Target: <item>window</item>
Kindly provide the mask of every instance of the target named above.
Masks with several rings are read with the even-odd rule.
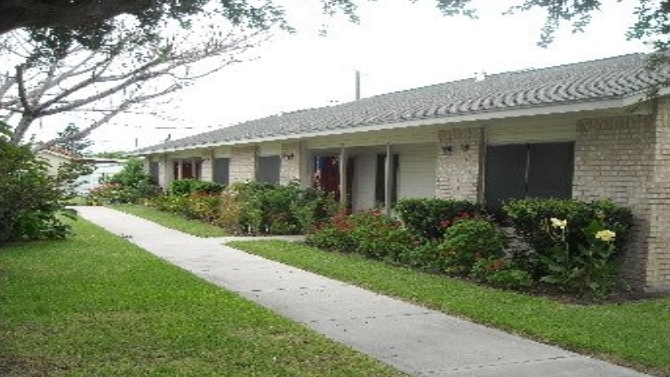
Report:
[[[529,197],[552,198],[568,199],[572,197],[572,182],[574,167],[574,142],[562,142],[560,143],[550,143],[515,145],[489,146],[486,152],[485,179],[485,199],[488,209],[494,213],[499,213],[505,200]]]
[[[157,162],[150,162],[149,165],[149,173],[152,178],[157,182],[159,181],[159,163]]]
[[[279,156],[269,156],[267,157],[259,157],[258,164],[257,181],[261,182],[270,183],[279,183],[280,177],[280,166],[281,162]]]
[[[215,158],[214,161],[214,169],[213,181],[216,183],[225,185],[229,184],[229,175],[230,159],[226,158]]]
[[[378,154],[377,157],[376,176],[375,195],[375,202],[384,205],[386,200],[385,195],[386,167],[386,154]],[[392,173],[391,186],[391,203],[394,204],[397,200],[398,186],[398,178],[399,158],[399,154],[392,154],[392,164],[391,169]]]

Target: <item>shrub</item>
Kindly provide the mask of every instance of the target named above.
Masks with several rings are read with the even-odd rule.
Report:
[[[209,193],[206,191],[195,191],[187,196],[185,201],[185,205],[180,214],[186,217],[191,218],[199,219],[213,224],[217,218],[221,199],[220,195]]]
[[[438,247],[438,251],[441,257],[439,261],[442,269],[448,273],[460,275],[469,275],[476,262],[481,259],[496,258],[502,258],[507,241],[498,226],[488,219],[482,218],[468,218],[458,220],[450,227],[446,230],[445,239]]]
[[[437,199],[402,199],[396,204],[394,208],[407,228],[422,238],[430,240],[443,238],[445,229],[448,227],[447,222],[451,223],[455,218],[461,214],[468,214],[472,215],[481,212],[481,206],[472,202],[459,200]]]
[[[219,196],[219,205],[216,218],[213,221],[214,224],[221,227],[231,234],[238,234],[243,233],[242,227],[240,222],[242,213],[242,201],[240,197],[238,188],[240,184],[234,184],[223,190]]]
[[[101,182],[102,186],[91,192],[91,199],[95,201],[126,203],[135,203],[142,199],[153,197],[160,191],[153,177],[145,173],[143,160],[136,158],[130,158],[124,165],[123,169],[105,181]]]
[[[30,150],[29,146],[16,146],[9,143],[0,132],[0,201],[0,245],[7,242],[40,239],[63,238],[69,234],[71,228],[60,221],[59,214],[74,216],[73,211],[65,211],[67,200],[73,197],[71,186],[77,177],[84,174],[90,173],[90,167],[80,164],[64,164],[59,167],[57,176],[48,175],[49,163],[39,158]]]
[[[401,264],[435,273],[443,272],[441,254],[438,248],[440,241],[421,241],[417,239],[414,243],[414,246],[399,256],[398,261]]]
[[[633,220],[632,212],[627,208],[619,206],[609,200],[601,200],[589,202],[571,199],[549,199],[531,198],[526,199],[511,200],[503,206],[503,212],[506,219],[514,228],[516,233],[522,237],[531,247],[539,253],[546,251],[553,243],[549,219],[554,218],[567,220],[571,225],[566,231],[566,240],[572,249],[587,242],[587,237],[582,230],[587,228],[593,220],[598,220],[606,227],[617,233],[615,247],[621,251],[627,240]]]
[[[168,191],[169,195],[187,196],[193,193],[208,194],[219,194],[225,187],[225,186],[214,182],[202,181],[190,178],[186,179],[179,179],[171,181]]]
[[[390,217],[384,215],[380,212],[376,210],[356,213],[349,216],[353,227],[350,232],[351,237],[355,246],[354,252],[371,258],[380,259],[386,259],[390,261],[396,261],[411,248],[415,245],[415,238],[412,233],[399,222]]]
[[[528,271],[532,273],[535,279],[539,279],[549,274],[547,263],[541,261],[542,256],[550,253],[555,254],[555,250],[551,250],[556,242],[550,219],[554,218],[567,221],[570,225],[565,230],[563,243],[575,254],[581,245],[588,245],[590,241],[584,229],[588,228],[593,220],[599,221],[603,227],[614,231],[617,235],[614,245],[615,252],[620,252],[625,246],[633,220],[632,214],[629,209],[619,206],[608,200],[601,200],[591,202],[576,200],[542,199],[535,198],[529,199],[512,200],[504,205],[503,210],[506,220],[514,227],[515,232],[533,249],[529,251],[517,252],[513,256],[519,265],[524,265]]]
[[[346,211],[340,211],[339,213],[327,221],[322,223],[310,234],[306,237],[306,242],[310,245],[326,250],[344,253],[353,253],[356,247],[352,233],[354,225]]]
[[[606,228],[600,220],[592,220],[588,227],[580,229],[586,240],[584,244],[578,244],[576,249],[572,249],[567,237],[571,225],[568,221],[552,218],[550,229],[552,244],[547,253],[540,256],[540,261],[545,267],[546,272],[540,280],[556,286],[560,289],[582,295],[587,294],[597,296],[608,294],[616,287],[616,276],[619,264],[612,258],[615,252],[615,240],[618,235],[614,232]]]
[[[194,179],[177,179],[170,182],[170,186],[168,190],[169,195],[178,196],[184,196],[188,195],[194,191],[195,187],[198,183],[198,181]]]
[[[95,205],[100,205],[108,203],[121,203],[125,201],[122,198],[122,188],[121,184],[115,183],[104,183],[96,187],[89,192],[88,198],[90,202]]]
[[[416,246],[416,237],[399,222],[374,210],[347,215],[344,211],[340,213],[307,238],[307,242],[312,245],[327,250],[360,254],[370,258],[383,259],[390,261],[398,261],[412,249]]]
[[[520,267],[515,265],[509,258],[501,257],[490,257],[477,260],[474,264],[471,271],[471,277],[494,286],[509,289],[526,289],[532,287],[535,282],[529,272]]]
[[[324,221],[333,215],[336,207],[333,197],[313,188],[302,188],[296,183],[282,185],[254,182],[247,183],[235,183],[224,189],[219,196],[218,215],[212,222],[235,234],[247,233],[254,234],[290,234],[307,233],[313,229],[317,223]]]

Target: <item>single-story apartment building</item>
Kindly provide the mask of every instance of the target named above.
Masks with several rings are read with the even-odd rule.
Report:
[[[59,167],[63,164],[77,160],[81,158],[81,156],[59,147],[52,147],[47,149],[41,150],[35,154],[39,157],[44,160],[49,164],[48,169],[48,174],[53,175],[57,175]]]
[[[342,202],[358,210],[380,205],[389,207],[395,199],[430,197],[464,199],[482,202],[495,211],[507,198],[546,197],[590,199],[609,198],[632,209],[636,217],[635,235],[625,261],[626,272],[637,286],[648,291],[670,291],[670,97],[663,85],[670,76],[669,70],[646,70],[645,54],[633,54],[610,58],[541,69],[510,72],[440,84],[370,97],[347,103],[267,117],[138,150],[135,154],[145,156],[148,169],[165,188],[173,179],[193,178],[224,183],[254,180],[284,183],[297,181],[306,186],[316,185],[338,194]],[[648,96],[649,89],[661,87],[656,97]]]

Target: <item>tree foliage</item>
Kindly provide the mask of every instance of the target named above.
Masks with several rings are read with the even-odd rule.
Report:
[[[82,155],[85,153],[86,149],[93,145],[93,141],[89,140],[85,138],[81,138],[77,139],[72,139],[68,141],[56,144],[56,146],[69,152],[76,155]],[[78,127],[73,124],[69,124],[63,131],[58,133],[58,138],[66,139],[70,136],[78,133],[82,130]]]
[[[68,163],[59,167],[58,174],[54,176],[48,174],[49,163],[35,155],[28,146],[18,146],[8,142],[7,124],[0,122],[0,178],[0,228],[0,245],[9,242],[39,239],[62,238],[69,234],[70,228],[62,222],[58,215],[71,213],[65,210],[66,200],[70,198],[74,182],[79,176],[91,172],[90,167],[76,163]]]
[[[290,30],[286,9],[281,6],[277,0],[256,1],[242,0],[104,0],[34,0],[30,1],[0,0],[0,33],[19,28],[29,28],[32,38],[47,51],[58,53],[67,50],[74,42],[95,50],[110,44],[109,35],[132,24],[133,30],[141,32],[141,41],[151,41],[159,37],[163,27],[171,22],[176,22],[186,29],[190,28],[193,17],[205,16],[217,23],[222,19],[246,28],[266,29],[275,24]],[[558,27],[565,22],[570,24],[574,30],[581,31],[590,22],[592,15],[604,5],[605,0],[519,0],[519,4],[512,7],[510,13],[540,8],[546,12],[545,24],[541,32],[541,44],[545,45],[551,42]],[[670,6],[667,0],[632,0],[637,6],[636,21],[627,34],[631,38],[653,38],[658,50],[667,50],[670,31]],[[357,4],[363,0],[318,0],[325,14],[343,14],[353,21],[357,20]],[[460,14],[476,18],[477,13],[472,4],[472,0],[432,0],[445,15]]]

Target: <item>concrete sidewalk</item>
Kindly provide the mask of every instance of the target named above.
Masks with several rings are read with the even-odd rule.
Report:
[[[222,238],[205,239],[191,236],[115,210],[103,207],[76,207],[83,217],[132,242],[152,253],[181,267],[223,288],[233,291],[284,316],[295,320],[337,341],[348,345],[414,376],[503,377],[543,376],[598,377],[620,377],[647,376],[641,373],[569,352],[559,348],[542,344],[378,294],[221,245]]]

